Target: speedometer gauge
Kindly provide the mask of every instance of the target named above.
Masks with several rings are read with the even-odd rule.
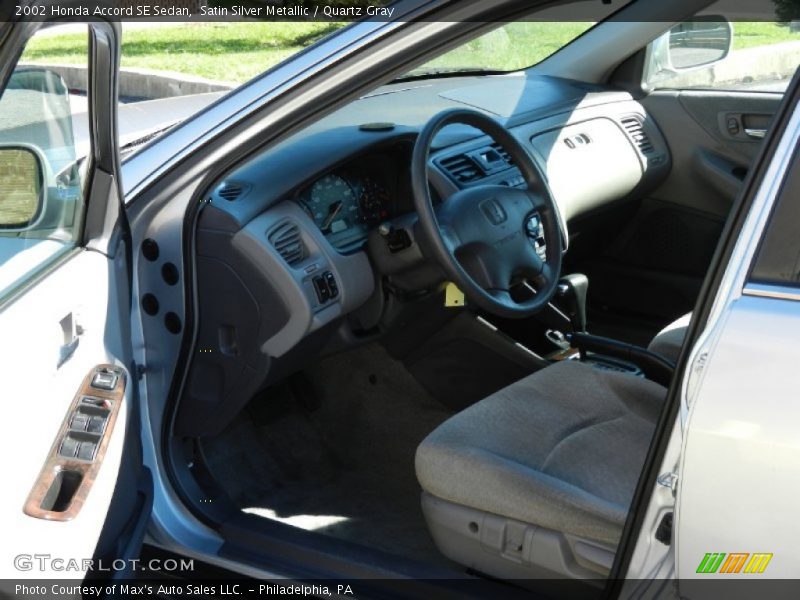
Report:
[[[317,225],[323,233],[338,233],[351,227],[357,222],[359,210],[358,200],[352,187],[347,181],[338,175],[331,174],[323,177],[313,184],[306,202],[306,207]]]

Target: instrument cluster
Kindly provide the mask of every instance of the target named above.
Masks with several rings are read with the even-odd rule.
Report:
[[[410,203],[410,181],[408,172],[409,158],[409,149],[404,146],[396,146],[352,161],[347,165],[321,175],[301,190],[296,199],[335,248],[345,250],[356,247],[367,238],[370,231],[406,210],[412,210]]]

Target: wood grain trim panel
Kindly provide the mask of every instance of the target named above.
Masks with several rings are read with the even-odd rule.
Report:
[[[123,368],[104,363],[93,368],[87,375],[72,402],[49,452],[48,457],[27,499],[23,509],[24,513],[32,517],[55,521],[69,521],[77,515],[83,506],[100,469],[120,410],[123,402],[127,378]],[[73,416],[79,409],[86,410],[98,413],[108,410],[104,428],[100,434],[77,433],[69,426]],[[59,455],[62,442],[68,434],[88,441],[97,440],[97,446],[92,460],[83,460]],[[79,483],[69,498],[60,497],[61,501],[54,509],[45,508],[45,502],[48,506],[53,504],[53,494],[51,488],[59,480],[63,486],[72,484],[79,479]],[[94,387],[91,384],[96,372],[111,371],[117,374],[116,387],[112,390],[106,390]],[[90,399],[90,404],[85,403],[83,399]]]

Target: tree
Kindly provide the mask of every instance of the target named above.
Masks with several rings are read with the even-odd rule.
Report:
[[[800,20],[800,0],[774,0],[776,7],[776,20],[782,22],[787,22],[796,20]]]

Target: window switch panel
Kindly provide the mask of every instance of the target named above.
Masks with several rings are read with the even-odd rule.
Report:
[[[63,417],[49,453],[29,493],[23,509],[24,513],[33,518],[64,522],[74,519],[84,505],[106,454],[124,398],[127,378],[126,372],[120,367],[112,364],[98,364],[87,372]]]

